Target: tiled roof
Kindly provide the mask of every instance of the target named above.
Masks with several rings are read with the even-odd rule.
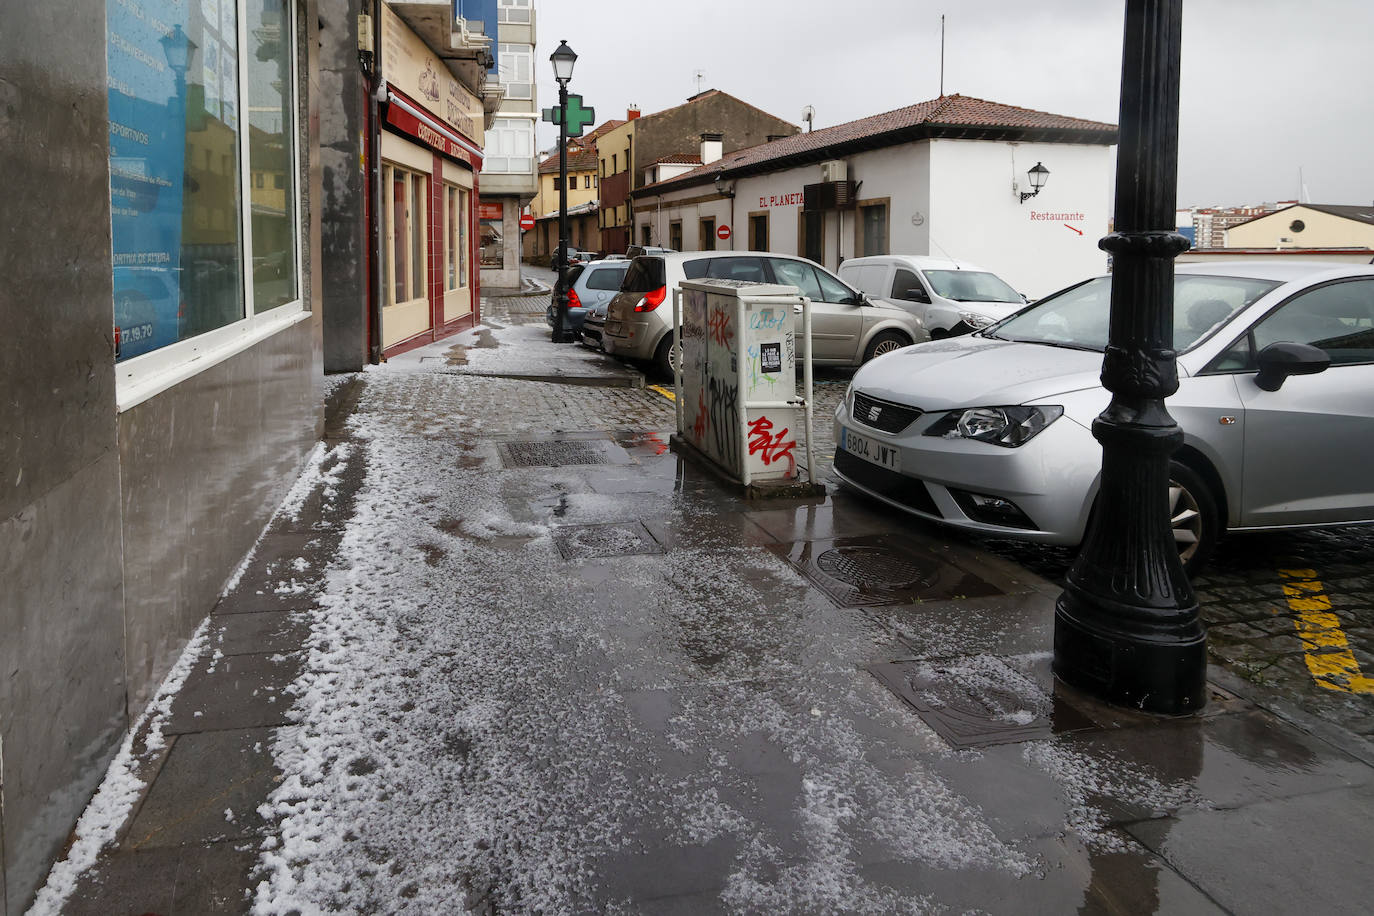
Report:
[[[597,151],[595,146],[590,146],[569,153],[567,166],[569,173],[575,172],[592,171],[597,170]],[[540,163],[539,174],[557,173],[560,168],[558,155],[556,153]]]
[[[1370,224],[1374,224],[1374,206],[1329,205],[1313,204],[1298,204],[1304,207],[1337,216]]]
[[[584,142],[591,141],[626,123],[624,119],[612,119],[605,122],[581,138]]]
[[[646,165],[650,166],[660,164],[693,164],[698,165],[702,164],[702,157],[698,154],[690,154],[676,153],[661,157]]]
[[[721,160],[637,190],[638,195],[652,188],[659,192],[673,186],[687,186],[707,182],[717,173],[754,173],[924,138],[994,137],[1017,138],[1029,136],[1039,139],[1110,144],[1117,142],[1116,125],[1058,115],[955,94],[921,102],[915,105],[807,133],[801,133],[724,155]]]

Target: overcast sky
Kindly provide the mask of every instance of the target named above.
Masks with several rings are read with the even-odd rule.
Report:
[[[579,55],[570,89],[595,108],[599,120],[624,117],[627,106],[636,104],[647,114],[681,103],[699,87],[720,89],[800,126],[803,106],[813,105],[818,129],[935,98],[940,92],[940,15],[946,14],[944,91],[1081,118],[1117,122],[1124,4],[1107,0],[966,0],[938,3],[921,0],[695,0],[681,4],[656,0],[537,0],[536,74],[541,108],[557,103],[557,87],[548,58],[563,38]],[[1241,205],[1299,197],[1300,171],[1311,203],[1370,204],[1374,195],[1374,0],[1184,0],[1179,206]],[[556,129],[540,124],[539,149],[555,147]]]

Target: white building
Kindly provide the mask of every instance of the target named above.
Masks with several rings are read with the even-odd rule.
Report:
[[[887,253],[947,256],[972,261],[1001,275],[1022,292],[1034,298],[1104,271],[1108,262],[1096,242],[1110,230],[1116,126],[953,95],[813,132],[788,137],[722,156],[703,149],[703,166],[635,190],[635,239],[642,244],[662,244],[679,250],[748,249],[800,254],[834,269],[846,258]],[[1043,187],[1034,195],[1029,172],[1038,165],[1045,171]]]

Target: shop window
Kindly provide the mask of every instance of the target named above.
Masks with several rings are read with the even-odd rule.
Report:
[[[760,251],[769,251],[769,222],[767,213],[756,213],[749,216],[749,250]]]
[[[505,264],[504,214],[502,203],[498,202],[479,203],[480,231],[480,268],[503,269]]]
[[[652,245],[650,225],[645,225],[641,226],[641,236],[640,245],[646,247]]]
[[[882,255],[889,253],[888,202],[885,198],[883,201],[860,202],[858,208],[856,232],[856,256]]]
[[[531,22],[531,0],[498,0],[498,22],[522,24]]]
[[[506,99],[526,100],[532,99],[532,84],[533,46],[526,44],[503,44],[499,45],[498,73],[501,84],[506,88]]]
[[[681,221],[670,221],[669,243],[669,247],[677,251],[683,251],[683,234]]]
[[[296,245],[297,208],[293,183],[268,188],[267,174],[294,175],[296,167],[293,43],[290,9],[283,0],[249,0],[241,7],[236,3],[160,4],[156,18],[132,3],[106,3],[113,310],[117,362],[129,364],[119,374],[121,408],[138,402],[142,382],[202,356],[213,347],[242,347],[252,332],[273,326],[256,324],[253,316],[291,303],[300,310]],[[239,100],[239,66],[249,67],[248,100]],[[248,128],[240,123],[240,112],[251,112]]]
[[[483,172],[494,174],[532,174],[534,159],[534,123],[527,119],[499,118],[494,121],[491,129],[486,132]]]
[[[468,192],[456,186],[445,184],[442,197],[443,241],[444,259],[443,274],[445,291],[451,291],[468,286],[467,263],[467,241],[468,235],[467,222]]]
[[[385,213],[388,257],[386,267],[388,293],[386,305],[392,306],[427,297],[427,289],[424,281],[426,268],[425,232],[428,177],[387,163],[384,170],[387,189]]]
[[[715,250],[716,235],[715,234],[715,220],[712,218],[699,219],[699,239],[698,250],[705,251],[710,251]]]

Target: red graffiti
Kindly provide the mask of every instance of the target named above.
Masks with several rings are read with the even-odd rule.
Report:
[[[697,417],[693,427],[693,438],[699,442],[704,439],[709,425],[709,414],[706,401],[706,389],[703,387],[700,392]]]
[[[654,446],[655,455],[661,455],[668,451],[670,447],[667,443],[665,443],[657,433],[649,433],[646,440]]]
[[[713,307],[709,320],[710,337],[717,345],[728,346],[733,338],[734,332],[731,326],[731,315],[727,310],[717,307]]]
[[[782,428],[777,434],[772,434],[773,424],[767,417],[763,416],[751,421],[749,425],[749,455],[759,454],[766,466],[784,459],[788,462],[788,476],[795,470],[795,459],[792,452],[796,445],[796,440],[783,442],[789,431],[788,428]]]

